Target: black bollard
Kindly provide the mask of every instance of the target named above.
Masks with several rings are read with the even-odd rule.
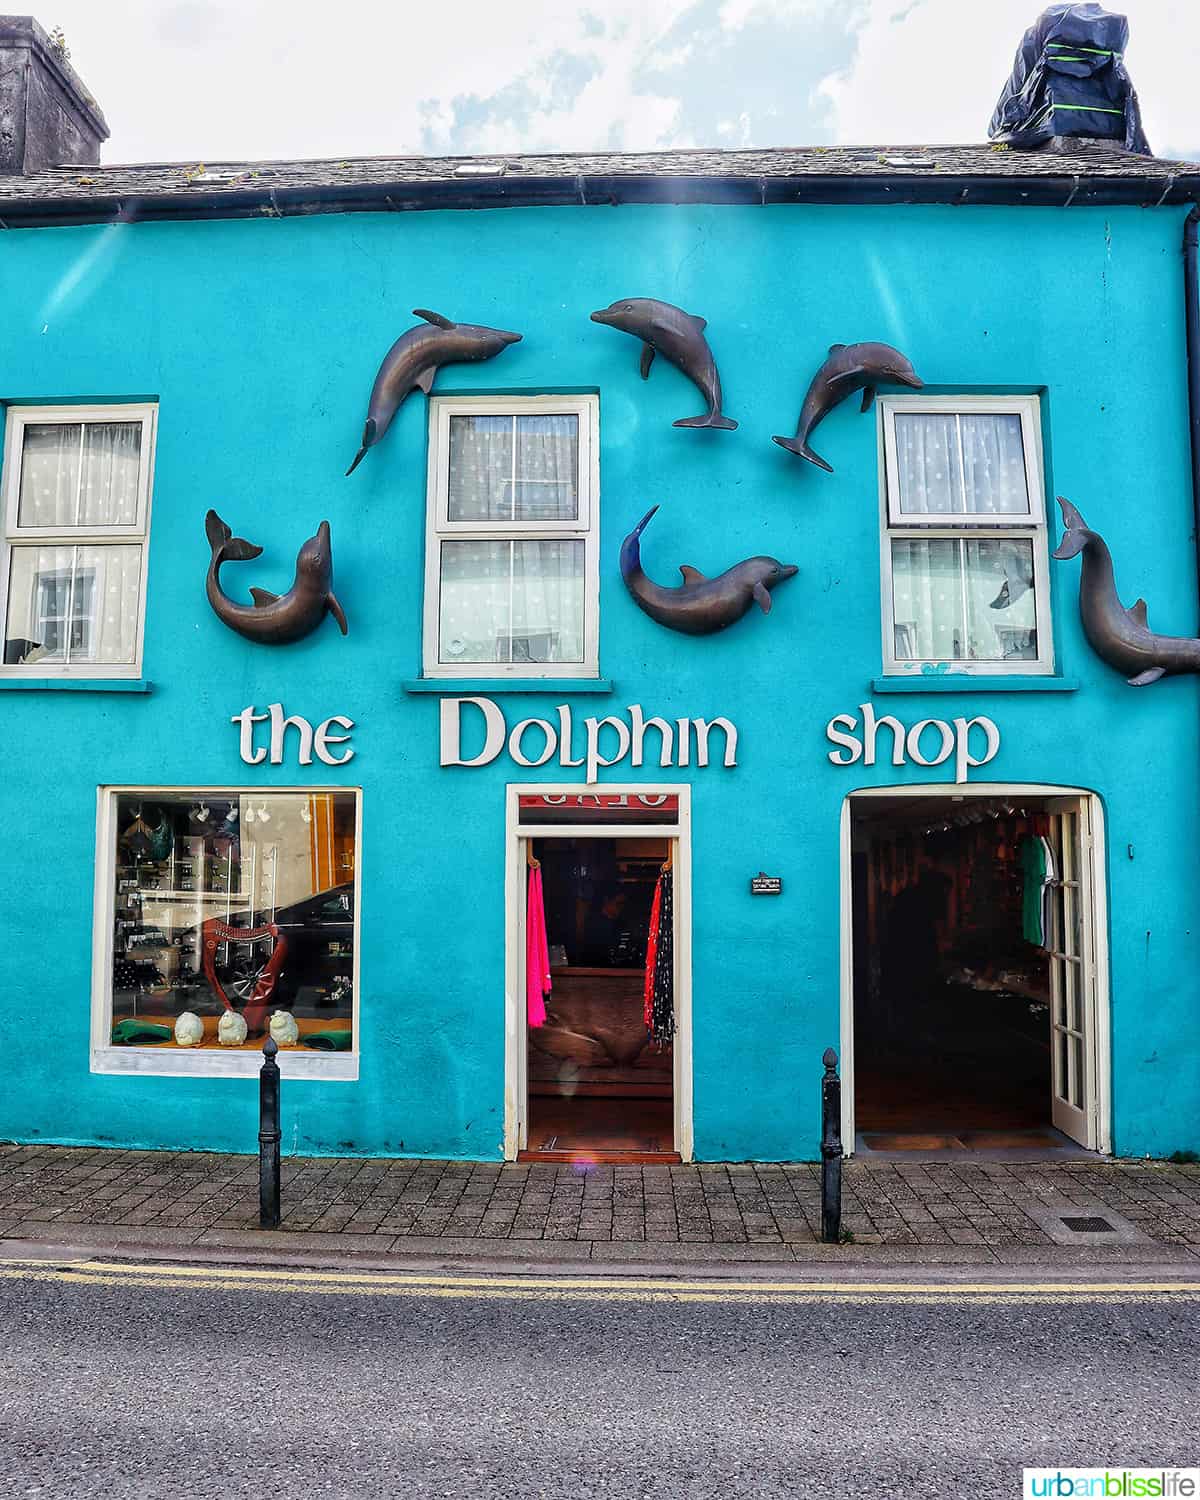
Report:
[[[840,1243],[841,1226],[842,1147],[841,1134],[841,1084],[837,1073],[838,1055],[834,1049],[828,1048],[823,1055],[824,1073],[821,1090],[822,1108],[822,1131],[821,1146],[822,1168],[822,1240],[827,1243]]]
[[[259,1139],[260,1161],[260,1229],[274,1229],[279,1227],[281,1220],[280,1187],[280,1070],[275,1060],[278,1048],[274,1038],[268,1036],[263,1046],[264,1059],[260,1072],[260,1122]]]

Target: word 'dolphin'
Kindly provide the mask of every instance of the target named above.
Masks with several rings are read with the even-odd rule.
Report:
[[[555,758],[562,767],[585,767],[585,782],[594,783],[598,769],[618,764],[628,757],[632,767],[642,766],[647,732],[654,731],[656,738],[650,749],[657,748],[660,767],[706,767],[709,762],[709,735],[718,728],[724,735],[723,766],[735,767],[738,733],[733,723],[725,717],[705,719],[645,717],[639,704],[627,707],[626,717],[610,716],[583,719],[583,754],[576,757],[576,730],[570,706],[560,704],[554,711],[557,719],[531,718],[520,720],[510,731],[500,705],[486,697],[443,698],[440,708],[440,765],[478,767],[494,761],[506,747],[513,762],[523,767],[539,767]],[[484,739],[478,754],[462,755],[462,715],[464,705],[471,705],[481,713]]]
[[[892,765],[903,766],[907,757],[915,764],[926,767],[938,766],[954,755],[956,784],[966,782],[969,769],[984,766],[994,758],[1000,749],[1000,735],[997,725],[988,717],[956,718],[951,723],[936,719],[921,720],[908,729],[895,717],[888,715],[877,717],[870,703],[858,705],[862,720],[861,739],[857,733],[858,719],[854,714],[835,715],[826,726],[827,740],[842,748],[828,752],[828,759],[836,766],[850,766],[861,760],[865,766],[875,765],[877,735],[884,727],[891,732]],[[970,752],[971,729],[981,730],[986,742],[983,755],[978,759]],[[923,749],[931,747],[931,736],[937,736],[936,754],[927,757]]]

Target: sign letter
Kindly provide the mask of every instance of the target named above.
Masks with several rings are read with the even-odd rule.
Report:
[[[440,764],[473,767],[488,764],[498,756],[505,743],[506,725],[501,709],[494,701],[480,697],[444,698],[440,706]],[[463,758],[461,754],[461,708],[463,704],[473,704],[483,713],[485,724],[485,741],[481,753],[473,758]]]

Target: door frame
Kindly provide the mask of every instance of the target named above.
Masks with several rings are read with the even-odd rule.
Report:
[[[527,841],[534,838],[663,838],[673,841],[673,880],[676,1030],[673,1045],[674,1148],[683,1163],[693,1160],[692,952],[691,785],[662,782],[597,784],[536,782],[506,784],[505,863],[504,1159],[514,1161],[528,1140],[528,1047],[525,978],[525,851]],[[520,795],[563,795],[674,796],[678,798],[678,824],[620,823],[561,823],[521,826],[518,820]]]
[[[1090,1148],[1104,1155],[1112,1154],[1110,973],[1109,966],[1106,832],[1102,798],[1088,789],[1039,783],[975,782],[968,784],[930,784],[857,788],[843,798],[840,815],[840,1018],[841,1126],[844,1155],[853,1155],[855,1138],[854,984],[852,861],[851,839],[852,801],[871,798],[938,797],[949,801],[979,798],[1034,799],[1065,799],[1086,803],[1090,826],[1090,867],[1092,959],[1086,993],[1091,1039],[1092,1087],[1088,1104]],[[1089,859],[1088,841],[1084,840],[1080,857]]]

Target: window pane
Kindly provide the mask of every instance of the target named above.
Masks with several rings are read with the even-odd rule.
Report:
[[[1029,503],[1021,422],[1020,415],[1013,414],[964,414],[959,418],[964,480],[965,511],[970,514],[1029,515]]]
[[[559,521],[576,519],[578,512],[578,418],[575,414],[524,416],[451,416],[450,423],[448,514],[451,521]]]
[[[1019,414],[896,413],[895,420],[900,514],[916,516],[972,515],[1023,516],[1030,514],[1021,421]]]
[[[84,424],[56,423],[30,424],[24,428],[18,518],[18,526],[54,527],[132,525],[137,521],[142,426],[140,422],[98,422]]]
[[[938,660],[962,659],[964,647],[962,584],[958,539],[907,540],[895,539],[892,544],[895,651],[897,659]]]
[[[562,521],[576,518],[578,514],[578,416],[569,414],[524,416],[517,419],[517,455],[515,501],[517,519]]]
[[[281,1046],[338,1052],[351,1049],[355,937],[354,882],[356,852],[354,795],[335,793],[121,795],[117,800],[117,843],[114,874],[114,957],[112,979],[112,1040],[116,1044],[177,1046],[176,1020],[187,1011],[196,1019],[180,1029],[200,1036],[199,1046],[259,1050],[273,1012],[285,1012],[273,1031]]]
[[[450,416],[449,492],[449,518],[454,521],[509,520],[512,514],[513,420],[509,416]]]
[[[945,515],[962,513],[962,480],[956,418],[954,414],[897,412],[895,416],[895,433],[901,513],[907,515]]]
[[[136,659],[142,552],[139,544],[126,545],[19,547],[12,548],[5,648],[5,664],[33,663],[131,665]]]
[[[581,540],[447,540],[441,545],[439,660],[444,663],[579,663],[583,662],[584,544]]]
[[[1031,539],[980,539],[968,538],[894,539],[892,545],[895,656],[905,660],[958,661],[1037,660],[1038,650],[1033,569],[1033,545]]]

